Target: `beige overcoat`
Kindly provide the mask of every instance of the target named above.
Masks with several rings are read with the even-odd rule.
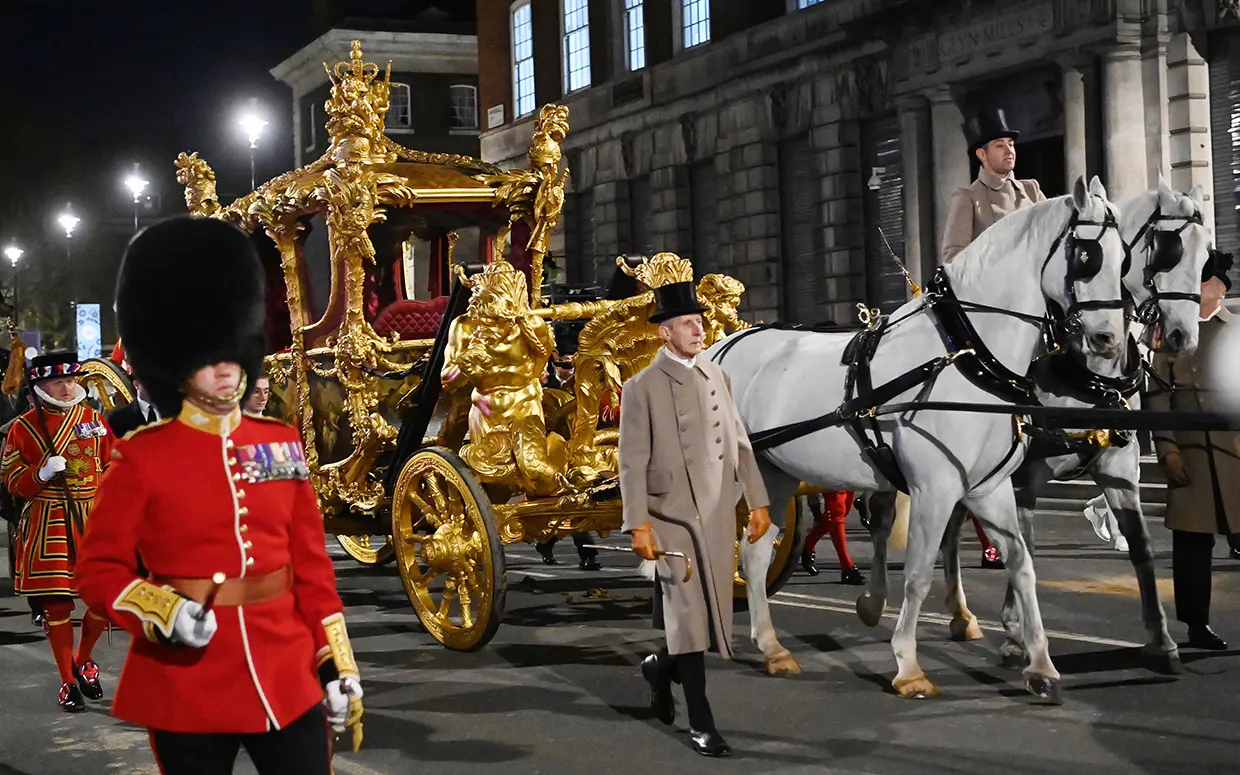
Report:
[[[726,658],[731,658],[732,596],[736,533],[736,506],[743,493],[750,508],[769,506],[769,500],[746,433],[731,395],[729,380],[721,368],[700,355],[692,368],[677,361],[661,349],[652,363],[624,384],[621,404],[618,454],[625,534],[648,521],[659,549],[682,552],[692,560],[693,577],[685,583],[683,561],[673,557],[655,563],[662,606],[656,605],[656,625],[664,628],[671,655],[711,650]]]
[[[984,231],[1007,214],[1046,199],[1036,180],[1017,180],[1011,177],[1001,178],[985,170],[981,170],[976,180],[968,187],[957,189],[951,200],[941,246],[942,263],[948,263]]]
[[[1240,530],[1240,433],[1220,431],[1157,431],[1152,435],[1160,462],[1172,451],[1178,451],[1191,481],[1186,487],[1168,487],[1165,522],[1166,528],[1188,532],[1224,534]],[[1226,326],[1240,324],[1226,308],[1221,308],[1216,316],[1200,323],[1199,346],[1192,355],[1177,357],[1155,352],[1153,363],[1157,375],[1180,389],[1169,394],[1155,384],[1150,384],[1149,408],[1157,411],[1204,412],[1225,411],[1215,406],[1211,392],[1202,387],[1211,357],[1223,356],[1213,345]]]

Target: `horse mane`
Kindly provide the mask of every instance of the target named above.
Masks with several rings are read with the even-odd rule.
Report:
[[[949,280],[955,285],[973,283],[997,262],[1009,261],[1012,250],[1025,248],[1046,229],[1057,232],[1065,227],[1071,211],[1071,195],[1062,195],[1012,212],[984,231],[949,262],[943,265]]]

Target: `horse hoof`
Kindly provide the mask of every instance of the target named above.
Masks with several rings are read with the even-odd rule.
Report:
[[[970,615],[966,618],[962,616],[953,616],[950,625],[950,630],[951,640],[956,641],[973,641],[983,639],[983,634],[975,616]]]
[[[1177,651],[1167,652],[1153,653],[1149,655],[1151,669],[1158,674],[1176,676],[1183,674],[1184,667]]]
[[[1027,678],[1026,688],[1029,692],[1053,705],[1063,705],[1063,699],[1059,681],[1044,676],[1037,675]]]
[[[802,673],[802,668],[790,652],[785,650],[780,653],[769,656],[764,656],[764,662],[766,673],[771,676],[779,674],[788,674],[793,675]]]
[[[868,591],[859,596],[856,602],[856,611],[858,616],[862,623],[868,627],[874,627],[878,625],[881,619],[885,606],[885,601],[881,601],[874,597]]]
[[[914,678],[906,679],[894,679],[892,683],[894,689],[901,698],[908,699],[925,699],[937,697],[939,693],[938,688],[923,675]]]
[[[1000,665],[1003,669],[1012,670],[1024,670],[1029,664],[1029,660],[1027,655],[1021,652],[1008,652],[1006,653],[1000,652]]]

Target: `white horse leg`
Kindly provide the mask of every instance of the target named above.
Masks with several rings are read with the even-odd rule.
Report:
[[[905,562],[905,595],[891,643],[898,669],[892,685],[901,698],[925,698],[937,696],[939,690],[925,675],[918,663],[916,649],[916,630],[918,616],[931,585],[937,551],[955,503],[959,498],[959,492],[945,489],[922,491],[913,486],[911,493],[909,536]]]
[[[866,590],[856,600],[856,611],[860,620],[868,627],[873,627],[878,624],[884,612],[888,593],[888,567],[887,563],[888,543],[895,519],[895,506],[896,492],[874,492],[869,499],[870,529],[873,552],[870,575]]]
[[[1060,676],[1050,658],[1047,638],[1043,625],[1036,593],[1036,578],[1030,553],[1017,523],[1015,499],[1011,479],[1004,479],[991,491],[981,495],[968,495],[964,500],[966,506],[989,527],[993,527],[1000,540],[1010,578],[1020,610],[1023,640],[1030,657],[1030,663],[1024,672],[1027,688],[1031,693],[1057,704],[1062,703],[1060,688]]]
[[[1166,615],[1158,596],[1150,536],[1145,522],[1139,494],[1139,451],[1134,440],[1128,448],[1108,448],[1099,458],[1094,468],[1094,480],[1103,488],[1107,503],[1114,515],[1129,546],[1129,557],[1135,571],[1141,598],[1142,616],[1148,639],[1144,651],[1153,658],[1153,670],[1165,674],[1177,675],[1183,672],[1177,646],[1168,633]]]
[[[952,615],[950,626],[951,639],[955,641],[970,641],[982,639],[983,635],[976,617],[968,607],[962,581],[959,546],[962,527],[968,512],[958,505],[953,511],[941,544],[943,558],[947,609]]]
[[[741,552],[743,574],[746,580],[746,591],[751,624],[750,631],[752,640],[763,654],[765,670],[769,676],[781,673],[796,674],[803,671],[788,649],[779,643],[771,618],[765,582],[767,571],[770,566],[778,531],[773,524],[771,529],[754,544],[742,539]]]
[[[1024,626],[1022,613],[1012,580],[1009,576],[1000,617],[1005,633],[1005,638],[999,649],[1001,666],[1007,669],[1022,670],[1029,664],[1029,657],[1023,640]],[[1026,547],[1031,557],[1035,546],[1033,520],[1037,499],[1036,481],[1016,492],[1017,507],[1016,512],[1018,526]]]

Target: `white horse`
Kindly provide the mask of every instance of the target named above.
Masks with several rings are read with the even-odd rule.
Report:
[[[1124,250],[1113,209],[1096,177],[1089,186],[1079,177],[1071,194],[1012,213],[985,232],[941,271],[950,287],[937,287],[893,313],[870,356],[851,347],[852,361],[868,363],[871,382],[877,389],[935,362],[943,368],[886,400],[948,400],[1003,405],[992,381],[982,390],[963,369],[987,362],[1016,375],[1026,374],[1037,349],[1050,302],[1078,327],[1090,360],[1103,365],[1117,358],[1123,341],[1123,312],[1118,307]],[[901,697],[928,697],[938,693],[916,661],[916,621],[929,588],[938,547],[956,502],[964,502],[977,517],[1006,539],[1009,571],[1023,612],[1024,640],[1031,655],[1026,686],[1036,695],[1059,700],[1059,675],[1051,662],[1038,608],[1032,564],[1018,527],[1010,473],[1021,463],[1024,450],[1010,415],[922,409],[876,420],[882,442],[890,445],[892,468],[867,455],[857,434],[843,425],[831,425],[764,449],[758,457],[777,517],[801,482],[831,490],[895,491],[894,477],[902,477],[912,500],[904,603],[892,642],[898,670],[892,685]],[[728,372],[739,411],[751,436],[820,414],[846,401],[849,366],[841,361],[853,335],[774,328],[735,333],[706,352]],[[761,541],[741,545],[752,619],[751,633],[766,658],[768,672],[796,664],[775,638],[763,584],[776,534],[772,529]],[[952,315],[971,332],[949,344],[940,329]],[[972,348],[979,354],[956,363]]]
[[[1145,321],[1161,326],[1163,347],[1173,353],[1190,353],[1197,347],[1200,291],[1203,272],[1209,257],[1210,236],[1201,219],[1201,188],[1195,188],[1187,195],[1175,193],[1160,179],[1159,187],[1121,202],[1121,235],[1129,249],[1128,266],[1123,281],[1137,308],[1151,311]],[[1032,520],[1039,492],[1049,481],[1086,468],[1102,490],[1129,545],[1129,557],[1136,573],[1141,600],[1142,617],[1148,637],[1144,652],[1153,659],[1151,666],[1160,673],[1177,674],[1182,671],[1177,647],[1167,630],[1166,616],[1157,594],[1151,543],[1140,500],[1139,444],[1132,438],[1126,445],[1040,458],[1028,457],[1016,477],[1018,513],[1022,532],[1030,549],[1034,546]],[[943,542],[947,598],[955,620],[965,623],[952,629],[954,639],[978,640],[983,636],[966,604],[960,573],[959,537],[965,514],[961,508],[953,518]],[[1010,583],[1001,615],[1007,637],[999,649],[1003,666],[1016,669],[1027,661],[1019,631],[1020,612]],[[1046,406],[1095,407],[1089,396],[1062,390],[1065,370],[1048,362],[1039,379],[1038,397]],[[1128,402],[1133,409],[1140,409],[1139,379],[1141,366],[1134,341],[1107,380],[1099,380],[1100,386],[1129,393]],[[879,563],[877,551],[867,594],[879,600],[886,597],[886,562]],[[871,523],[875,544],[885,546],[892,519],[872,511]],[[1061,363],[1074,357],[1069,354],[1058,357]]]

